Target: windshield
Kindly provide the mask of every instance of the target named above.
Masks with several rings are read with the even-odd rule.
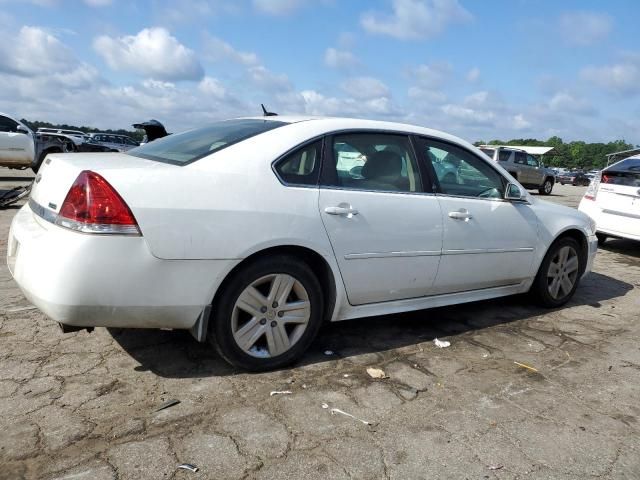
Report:
[[[178,165],[185,165],[221,150],[229,146],[259,134],[276,128],[285,125],[285,122],[269,120],[249,119],[237,119],[217,122],[207,126],[168,136],[158,139],[136,148],[128,150],[127,154],[151,160]]]

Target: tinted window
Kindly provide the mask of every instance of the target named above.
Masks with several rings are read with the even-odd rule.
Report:
[[[481,151],[491,158],[493,159],[493,158],[495,151],[494,149],[482,148]]]
[[[0,131],[5,132],[15,132],[18,124],[13,120],[7,117],[3,116],[0,115]]]
[[[297,185],[317,185],[320,165],[322,142],[318,141],[311,144],[307,145],[288,155],[278,162],[275,168],[279,176],[285,183]]]
[[[640,187],[640,158],[628,158],[617,163],[606,169],[602,172],[602,182],[604,183],[635,187]]]
[[[526,164],[526,156],[525,152],[515,152],[515,163],[520,164]]]
[[[331,147],[331,153],[332,161],[328,167],[325,183],[330,186],[371,191],[404,192],[417,192],[422,191],[422,185],[416,161],[412,154],[408,137],[401,135],[370,133],[356,133],[333,136]]]
[[[156,161],[178,165],[183,165],[195,161],[227,147],[233,144],[278,127],[287,124],[279,121],[252,119],[239,119],[213,123],[208,126],[180,133],[167,136],[128,151],[127,154]]]
[[[440,189],[443,194],[470,197],[493,198],[504,198],[504,178],[488,164],[489,163],[468,151],[453,145],[428,139],[420,139],[420,146],[427,159],[432,165],[439,183]]]

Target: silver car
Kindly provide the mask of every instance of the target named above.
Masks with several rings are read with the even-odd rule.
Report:
[[[552,170],[547,168],[537,159],[523,150],[513,148],[501,147],[481,146],[480,150],[503,167],[527,189],[537,189],[540,194],[545,195],[550,195],[552,191],[555,180],[555,174]]]

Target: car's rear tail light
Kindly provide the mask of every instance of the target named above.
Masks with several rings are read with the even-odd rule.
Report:
[[[140,235],[140,231],[136,220],[126,203],[109,183],[100,175],[91,171],[82,171],[71,187],[59,211],[56,222],[59,226],[86,233],[113,234]]]
[[[598,189],[601,182],[601,178],[606,178],[606,176],[601,173],[597,173],[594,177],[590,183],[584,195],[584,199],[594,201],[596,200]]]

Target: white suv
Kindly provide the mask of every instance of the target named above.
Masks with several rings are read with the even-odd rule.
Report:
[[[6,114],[0,113],[0,166],[12,168],[23,168],[30,167],[34,159],[35,149],[34,136],[32,131],[25,125]]]

